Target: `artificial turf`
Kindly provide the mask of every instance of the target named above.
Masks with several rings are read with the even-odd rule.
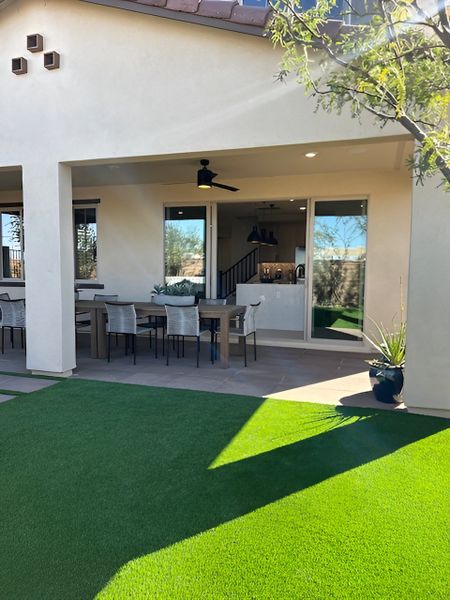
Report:
[[[403,599],[448,598],[448,512],[449,434],[446,420],[391,412],[327,406],[217,394],[73,380],[0,404],[0,598],[7,600],[83,600],[200,599],[204,600],[370,598]]]

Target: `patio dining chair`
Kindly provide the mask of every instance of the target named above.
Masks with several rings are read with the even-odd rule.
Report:
[[[24,335],[26,327],[25,310],[25,301],[22,299],[16,300],[4,299],[0,299],[1,321],[2,354],[4,354],[4,333],[6,328],[9,328],[11,333],[11,344],[14,349],[14,330],[19,329],[21,333],[21,347],[24,348]]]
[[[210,306],[223,306],[227,304],[227,298],[219,298],[215,299],[211,298],[200,298],[198,302],[199,306],[205,305]],[[201,323],[205,321],[209,321],[209,328],[211,335],[211,339],[212,351],[216,357],[214,349],[214,337],[218,329],[219,319],[201,319]]]
[[[127,356],[130,339],[131,341],[131,349],[133,356],[133,361],[136,365],[137,344],[136,339],[138,335],[143,335],[148,333],[150,338],[152,331],[147,328],[140,327],[137,322],[136,312],[134,304],[130,303],[109,302],[105,302],[105,306],[107,311],[107,319],[106,328],[108,340],[108,354],[107,359],[109,363],[111,359],[111,334],[123,335],[125,339],[125,353]]]
[[[261,304],[261,300],[257,303],[248,305],[243,315],[240,319],[240,325],[237,327],[231,327],[229,331],[230,338],[233,336],[237,337],[243,340],[244,356],[244,366],[247,367],[247,337],[253,334],[254,356],[254,360],[257,360],[256,328],[256,313]],[[215,336],[215,346],[217,346],[217,334],[220,334],[220,329]]]
[[[78,331],[90,326],[91,322],[90,313],[85,311],[76,311],[75,315],[76,335]],[[117,302],[120,296],[113,294],[94,294],[93,299],[95,301],[102,301],[106,302],[108,301],[113,302]],[[116,340],[117,343],[117,337]]]
[[[172,337],[173,341],[177,340],[177,358],[180,358],[180,337],[182,341],[182,355],[184,358],[184,342],[186,338],[196,338],[196,348],[197,354],[196,359],[196,366],[199,367],[200,345],[200,339],[202,334],[206,333],[210,333],[209,330],[200,330],[200,324],[199,311],[198,306],[193,305],[189,306],[175,306],[167,304],[165,306],[167,318],[167,344],[166,365],[169,366],[170,344],[170,338]],[[211,362],[214,362],[214,354],[211,348]]]

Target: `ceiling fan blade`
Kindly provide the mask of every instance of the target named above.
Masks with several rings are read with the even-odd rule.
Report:
[[[213,182],[210,184],[214,187],[215,187],[227,190],[232,192],[236,192],[240,189],[235,187]]]

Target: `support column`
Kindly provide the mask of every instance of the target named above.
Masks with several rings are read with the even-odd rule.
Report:
[[[439,177],[426,181],[424,186],[413,186],[411,244],[407,316],[407,346],[404,399],[407,406],[431,409],[450,410],[450,193],[446,193],[440,183]]]
[[[24,231],[25,247],[26,309],[27,335],[27,368],[36,373],[63,376],[69,376],[76,364],[74,313],[74,265],[71,168],[67,166],[43,161],[37,156],[35,162],[23,165]]]

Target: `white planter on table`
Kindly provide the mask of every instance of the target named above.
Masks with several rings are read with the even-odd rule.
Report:
[[[195,295],[187,296],[179,296],[163,294],[156,294],[152,296],[152,301],[154,304],[163,305],[167,304],[177,306],[184,306],[191,305],[195,304]]]

